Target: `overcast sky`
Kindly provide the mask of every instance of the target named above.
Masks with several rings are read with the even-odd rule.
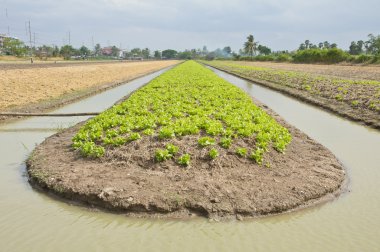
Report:
[[[209,50],[230,45],[234,51],[239,51],[248,34],[253,34],[257,41],[275,50],[292,50],[297,48],[300,43],[307,39],[314,43],[326,41],[337,43],[340,48],[347,49],[352,40],[366,40],[368,33],[380,34],[380,0],[238,0],[91,0],[0,0],[0,33],[8,33],[9,26],[10,35],[29,41],[26,30],[26,22],[31,20],[32,41],[35,35],[36,44],[55,44],[60,45],[69,43],[69,31],[71,44],[77,47],[83,44],[92,48],[92,39],[103,46],[114,45],[127,49],[135,47],[147,47],[154,50],[161,50],[169,48],[180,50],[195,48],[202,48],[205,44]]]

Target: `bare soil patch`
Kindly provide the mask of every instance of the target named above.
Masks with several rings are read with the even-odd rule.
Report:
[[[323,200],[332,198],[342,192],[342,185],[345,180],[345,173],[341,164],[331,152],[294,127],[288,124],[276,114],[265,106],[256,101],[255,102],[289,130],[294,138],[287,148],[285,155],[272,150],[264,159],[271,162],[270,168],[259,165],[245,158],[240,158],[233,152],[234,147],[220,152],[220,156],[214,162],[206,157],[207,149],[201,149],[196,145],[188,144],[194,142],[191,135],[177,139],[175,143],[182,151],[198,152],[197,159],[192,160],[189,168],[181,167],[173,161],[157,164],[153,159],[153,154],[156,148],[162,148],[166,142],[153,138],[145,138],[118,148],[99,159],[95,160],[82,158],[79,153],[73,151],[71,139],[83,123],[74,126],[50,137],[37,147],[26,164],[31,184],[64,199],[133,216],[186,217],[197,215],[213,218],[233,218],[254,217],[284,212],[315,204]]]

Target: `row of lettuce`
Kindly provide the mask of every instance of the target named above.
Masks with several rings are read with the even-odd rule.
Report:
[[[288,130],[252,102],[251,98],[243,91],[215,75],[212,71],[193,61],[188,61],[166,72],[153,80],[147,85],[138,90],[122,103],[113,107],[92,119],[82,126],[73,139],[73,147],[85,157],[99,158],[109,150],[138,141],[145,137],[153,141],[161,141],[166,144],[164,148],[152,151],[152,158],[157,162],[173,159],[180,165],[189,165],[192,158],[196,158],[194,153],[188,153],[169,142],[175,138],[181,138],[187,135],[197,135],[197,142],[187,144],[207,149],[209,160],[218,158],[221,148],[231,151],[240,157],[250,158],[259,164],[263,164],[264,154],[271,151],[284,152],[291,140],[291,136]],[[252,144],[248,146],[237,146],[238,138],[249,139]]]
[[[313,95],[345,103],[354,108],[359,108],[359,107],[377,112],[380,112],[380,82],[372,80],[356,80],[311,74],[302,72],[279,70],[270,68],[253,66],[242,63],[229,61],[207,61],[206,64],[231,72],[240,76],[256,80],[261,80],[296,89],[305,91]]]

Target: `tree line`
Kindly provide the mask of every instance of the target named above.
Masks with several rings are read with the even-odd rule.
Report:
[[[336,43],[331,43],[326,41],[313,44],[309,39],[300,44],[297,50],[291,52],[285,51],[280,51],[274,52],[269,48],[256,42],[253,35],[249,35],[243,45],[243,49],[238,52],[240,53],[233,58],[236,60],[246,60],[269,61],[286,61],[300,63],[337,63],[345,61],[356,63],[380,63],[380,35],[369,34],[367,40],[352,41],[348,51],[341,50]]]
[[[204,59],[208,60],[219,59],[247,60],[270,61],[280,61],[311,63],[336,63],[344,61],[359,63],[380,63],[380,35],[369,34],[367,40],[352,41],[348,51],[341,50],[336,43],[331,43],[327,41],[316,43],[306,40],[299,45],[298,49],[290,52],[286,50],[282,51],[273,51],[267,46],[256,41],[253,35],[247,36],[242,48],[235,52],[228,46],[209,51],[205,45],[203,48],[192,49],[181,51],[177,51],[173,49],[159,50],[152,51],[148,48],[134,48],[130,50],[123,50],[115,46],[102,47],[100,44],[96,44],[92,50],[83,45],[77,49],[70,45],[56,46],[43,45],[36,47],[30,47],[26,45],[22,41],[15,38],[5,37],[0,41],[0,54],[19,56],[29,56],[42,58],[55,57],[62,57],[66,59],[138,59]]]

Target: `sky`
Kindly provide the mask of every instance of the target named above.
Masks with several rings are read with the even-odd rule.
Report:
[[[241,49],[248,35],[252,34],[259,43],[267,46],[274,50],[293,50],[298,48],[299,44],[307,39],[316,44],[327,40],[332,43],[337,43],[340,48],[347,49],[351,41],[366,40],[368,34],[380,35],[380,0],[372,0],[235,0],[98,0],[0,0],[0,34],[9,34],[29,43],[28,21],[31,25],[31,39],[37,46],[44,44],[61,46],[69,43],[76,47],[84,45],[90,48],[98,42],[103,46],[115,45],[128,50],[137,47],[155,50],[173,49],[178,50],[201,48],[205,45],[210,50],[229,46],[235,51]]]

